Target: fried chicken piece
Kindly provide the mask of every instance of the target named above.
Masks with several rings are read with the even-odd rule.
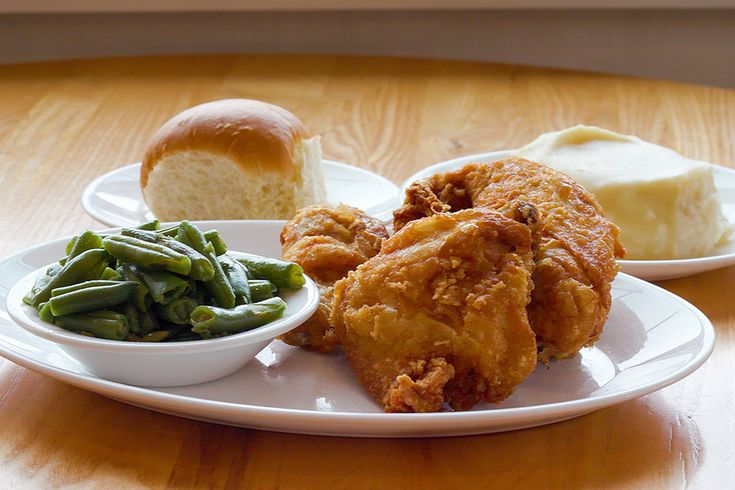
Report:
[[[625,251],[618,239],[619,228],[605,218],[602,208],[593,196],[568,176],[548,167],[519,158],[510,158],[489,164],[470,164],[456,171],[438,174],[414,183],[407,189],[404,206],[394,213],[394,229],[399,230],[410,221],[422,217],[474,207],[493,208],[510,217],[518,218],[524,212],[521,204],[530,203],[536,209],[538,222],[533,228],[534,269],[532,277],[534,288],[528,313],[531,325],[538,338],[540,352],[539,359],[544,362],[553,357],[561,359],[571,357],[582,347],[591,345],[599,338],[611,305],[611,284],[618,270],[616,259],[624,256]]]
[[[500,402],[533,371],[537,362],[536,339],[527,319],[526,306],[531,297],[530,271],[532,267],[531,234],[528,226],[489,210],[470,209],[451,214],[441,214],[411,222],[384,243],[380,253],[335,284],[332,321],[345,353],[357,377],[370,394],[388,412],[434,412],[449,407],[456,410],[468,410],[481,400]]]
[[[320,301],[317,311],[307,322],[280,337],[286,343],[312,350],[327,352],[332,351],[339,343],[329,320],[332,307],[334,282],[344,277],[352,270],[380,251],[382,241],[389,236],[382,222],[367,215],[358,209],[345,205],[339,205],[314,205],[301,209],[283,228],[280,236],[283,258],[300,264],[307,275],[317,283],[320,291]]]

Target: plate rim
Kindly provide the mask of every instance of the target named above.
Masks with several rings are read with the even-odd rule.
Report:
[[[457,430],[464,434],[496,432],[495,425],[507,423],[538,425],[587,413],[657,391],[690,375],[708,359],[714,349],[716,333],[712,323],[700,310],[684,299],[660,287],[629,275],[620,272],[621,279],[656,294],[662,294],[676,301],[693,313],[699,322],[701,342],[699,350],[691,359],[666,375],[633,388],[600,395],[537,405],[459,412],[419,414],[388,414],[381,412],[326,412],[296,408],[271,407],[199,398],[113,382],[85,373],[51,365],[25,356],[0,339],[0,354],[14,363],[78,387],[131,404],[141,404],[152,410],[167,410],[187,418],[187,412],[195,418],[195,411],[237,416],[241,420],[248,418],[267,417],[271,426],[257,425],[253,427],[268,430],[280,430],[272,425],[284,427],[295,420],[303,425],[327,421],[338,422],[330,429],[298,430],[286,428],[281,430],[288,432],[349,436],[358,432],[358,428],[345,426],[345,422],[377,424],[367,436],[374,437],[405,437],[406,423],[419,424],[441,423],[443,432]],[[65,237],[47,242],[0,259],[0,267],[19,259],[32,250],[57,245],[69,239]],[[430,437],[436,434],[436,429],[427,429],[419,437]],[[279,226],[283,221],[265,220],[270,225]],[[0,311],[8,314],[2,301]],[[228,424],[246,426],[245,422]]]
[[[141,166],[142,162],[133,162],[112,169],[96,177],[88,183],[84,188],[81,195],[81,201],[82,207],[86,213],[99,222],[110,227],[120,227],[129,225],[110,221],[91,203],[91,198],[95,194],[95,190],[102,182],[111,177]],[[394,196],[379,203],[371,207],[372,211],[364,211],[379,219],[384,219],[387,214],[392,213],[393,207],[399,200],[401,193],[401,188],[391,180],[375,172],[344,162],[323,158],[322,163],[345,169],[346,167],[351,171],[365,175],[369,175],[373,179],[380,180],[382,184],[393,188],[394,192]],[[256,220],[259,221],[272,221],[270,220]]]
[[[668,267],[685,268],[698,265],[706,266],[718,263],[722,261],[728,263],[735,263],[735,252],[727,254],[712,255],[683,259],[647,260],[642,260],[622,259],[617,261],[622,265],[627,267],[631,270],[652,267]],[[431,169],[441,166],[449,166],[453,164],[463,163],[467,164],[473,159],[482,160],[492,158],[503,158],[511,155],[518,149],[505,149],[486,152],[474,153],[431,164],[416,172],[403,181],[400,186],[400,192],[402,196],[405,192],[406,188],[414,181],[419,178],[424,178],[426,173]],[[710,163],[716,171],[721,171],[731,174],[735,179],[735,169],[716,164]]]
[[[559,409],[554,413],[587,413],[648,394],[664,388],[686,377],[703,365],[712,353],[715,342],[714,328],[704,314],[695,307],[681,298],[675,297],[680,300],[699,318],[703,333],[703,346],[697,354],[685,364],[665,377],[658,380],[621,393],[616,392],[592,398],[585,398],[524,407],[515,407],[456,412],[422,413],[393,413],[327,412],[323,411],[263,406],[204,399],[160,391],[153,389],[124,384],[46,364],[20,355],[0,341],[0,351],[6,359],[45,375],[64,380],[79,380],[85,382],[80,384],[69,382],[75,386],[94,386],[107,387],[126,394],[151,392],[152,396],[143,398],[154,400],[180,401],[189,404],[210,408],[233,409],[237,412],[244,413],[252,411],[268,415],[273,413],[318,419],[342,418],[371,420],[377,418],[388,420],[401,420],[405,422],[413,419],[428,421],[447,419],[485,419],[490,414],[496,414],[496,418],[518,414],[523,415],[532,415],[552,409]],[[648,286],[659,287],[640,279],[621,273]],[[606,403],[614,399],[614,403]]]

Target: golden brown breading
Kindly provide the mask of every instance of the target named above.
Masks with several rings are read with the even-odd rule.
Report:
[[[572,357],[582,346],[590,345],[599,338],[611,304],[610,287],[618,269],[615,258],[624,256],[624,249],[618,240],[619,228],[604,217],[603,210],[593,196],[568,176],[545,166],[518,158],[510,158],[489,164],[471,164],[453,172],[441,173],[414,183],[406,190],[405,205],[394,213],[394,229],[399,230],[410,221],[425,216],[474,207],[484,207],[498,210],[508,216],[517,218],[519,203],[530,203],[537,209],[539,223],[533,227],[535,269],[533,273],[534,290],[528,312],[531,325],[538,336],[541,360]]]
[[[508,397],[535,367],[537,361],[535,336],[529,325],[525,307],[530,299],[530,270],[532,266],[531,233],[527,226],[491,210],[470,209],[450,214],[441,214],[411,222],[383,243],[382,251],[335,284],[332,321],[353,370],[371,395],[389,412],[427,412],[441,410],[447,404],[457,410],[469,409],[482,399],[495,403]]]
[[[284,227],[281,233],[282,252],[284,259],[298,263],[317,284],[320,291],[320,301],[318,309],[308,321],[280,337],[285,343],[323,352],[328,352],[334,349],[339,342],[329,321],[332,305],[333,282],[346,276],[349,272],[379,252],[382,240],[389,236],[382,222],[353,207],[342,205],[314,205],[302,209]]]

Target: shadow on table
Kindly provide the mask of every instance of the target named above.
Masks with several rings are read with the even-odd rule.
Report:
[[[658,394],[586,415],[580,418],[543,427],[492,435],[428,439],[355,439],[292,435],[234,428],[172,417],[125,405],[16,368],[18,381],[12,389],[19,391],[0,405],[0,417],[13,423],[3,425],[2,457],[6,481],[25,481],[30,478],[41,486],[82,485],[93,482],[97,487],[128,485],[184,487],[228,487],[287,488],[300,487],[327,488],[432,487],[465,486],[516,488],[568,488],[629,487],[657,481],[665,486],[692,480],[700,461],[698,429],[693,422]]]
[[[344,439],[287,435],[272,435],[258,432],[253,434],[258,442],[282,453],[284,467],[280,481],[295,485],[302,481],[317,483],[325,480],[363,482],[364,487],[405,485],[409,481],[422,487],[440,486],[461,488],[470,483],[479,487],[572,489],[577,488],[632,488],[656,481],[672,488],[691,481],[701,460],[699,434],[695,423],[655,394],[647,399],[633,401],[572,420],[542,427],[491,435],[436,439],[370,440],[352,441]]]

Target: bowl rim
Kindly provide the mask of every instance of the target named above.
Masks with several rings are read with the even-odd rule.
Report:
[[[301,289],[285,291],[288,306],[288,296],[297,295],[305,295],[305,304],[290,315],[282,317],[266,325],[244,332],[217,338],[177,342],[129,342],[95,338],[82,335],[66,330],[41,320],[36,309],[22,302],[22,298],[33,284],[35,278],[54,263],[49,263],[26,274],[13,285],[7,295],[6,302],[6,309],[12,320],[25,330],[37,336],[59,344],[103,352],[167,354],[179,354],[184,351],[192,353],[223,350],[269,340],[298,326],[312,316],[319,304],[319,290],[314,281],[305,274],[305,284]],[[28,248],[28,252],[50,245],[53,241]],[[247,253],[233,250],[232,252]]]

